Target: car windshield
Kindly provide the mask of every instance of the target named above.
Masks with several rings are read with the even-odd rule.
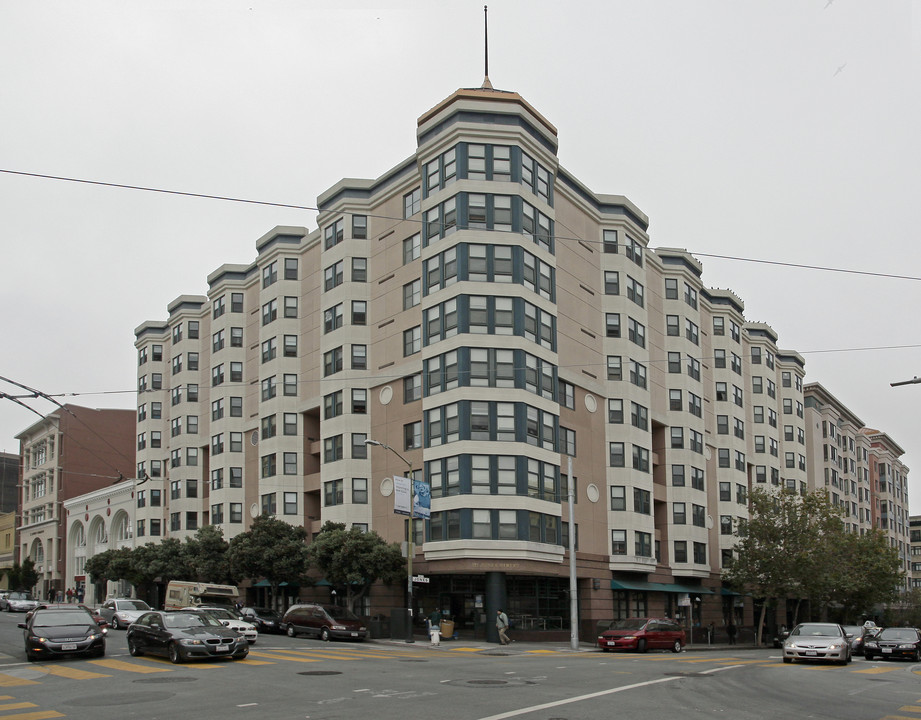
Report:
[[[146,611],[151,609],[149,605],[145,602],[140,600],[125,600],[121,601],[117,601],[116,606],[117,610],[127,610]]]
[[[166,626],[172,628],[216,627],[223,627],[218,621],[209,615],[204,613],[182,613],[173,615],[165,615],[164,618]]]
[[[33,599],[30,593],[16,592],[12,592],[8,599],[13,600],[33,600]]]
[[[862,626],[853,626],[847,625],[849,626],[843,626],[845,633],[854,635],[855,636],[861,635],[863,630]]]
[[[72,626],[84,625],[89,625],[89,618],[85,612],[79,611],[70,612],[66,611],[50,611],[46,612],[38,612],[34,617],[32,628],[39,627]]]
[[[328,606],[324,608],[329,615],[335,620],[340,620],[357,621],[360,619],[353,613],[346,608],[335,606]]]
[[[918,639],[918,633],[913,628],[886,628],[879,634],[878,639],[883,640],[891,640],[912,642],[916,642]]]
[[[207,608],[202,610],[202,612],[206,612],[211,615],[215,617],[223,619],[234,620],[238,619],[236,615],[229,611],[225,609],[219,608]]]
[[[643,628],[646,624],[647,620],[644,618],[627,618],[616,621],[609,629],[614,630],[638,630]]]
[[[797,636],[813,636],[836,637],[841,637],[841,632],[838,625],[815,624],[803,624],[794,629],[792,635]]]

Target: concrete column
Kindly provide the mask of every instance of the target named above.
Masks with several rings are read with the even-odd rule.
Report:
[[[499,609],[504,610],[508,615],[506,581],[506,574],[502,572],[485,572],[486,603],[486,638],[488,642],[499,642],[498,631],[496,627],[496,616]]]

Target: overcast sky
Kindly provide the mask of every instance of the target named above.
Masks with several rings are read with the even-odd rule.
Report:
[[[921,97],[921,3],[907,0],[711,0],[560,2],[491,0],[489,70],[494,87],[518,92],[559,129],[561,164],[597,193],[625,194],[650,217],[651,245],[706,253],[921,278]],[[275,1],[38,2],[0,0],[0,169],[309,206],[341,177],[376,178],[414,152],[416,119],[456,89],[479,86],[483,78],[483,1],[353,3],[349,2]],[[145,320],[166,320],[168,303],[181,294],[206,294],[208,274],[223,263],[252,263],[257,239],[276,225],[315,226],[315,213],[72,183],[0,172],[0,375],[50,393],[79,393],[60,400],[96,407],[135,407],[136,361],[133,330]],[[806,357],[807,382],[819,381],[869,426],[884,430],[907,451],[914,514],[921,511],[921,384],[891,389],[888,383],[921,375],[921,281],[839,273],[702,257],[706,285],[731,288],[745,301],[747,319],[770,323],[781,345]],[[19,452],[14,436],[39,418],[8,400],[0,400],[0,450]],[[27,401],[42,414],[54,409],[48,402]]]

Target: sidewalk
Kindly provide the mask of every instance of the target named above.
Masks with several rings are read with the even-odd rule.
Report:
[[[428,638],[419,635],[414,643],[408,643],[402,639],[381,638],[369,639],[366,642],[423,651],[428,649],[449,650],[462,650],[466,652],[517,654],[529,652],[550,653],[573,653],[570,642],[538,642],[516,641],[506,646],[481,639],[443,639],[439,645],[433,646]],[[725,643],[702,644],[686,645],[683,652],[717,652],[728,653],[760,649],[752,644],[731,644]],[[577,652],[602,652],[596,642],[580,641]],[[769,646],[761,646],[761,649],[769,649]]]

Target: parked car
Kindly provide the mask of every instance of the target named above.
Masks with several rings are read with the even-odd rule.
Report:
[[[367,635],[367,629],[356,615],[347,609],[339,606],[315,604],[305,604],[292,606],[282,618],[282,627],[289,637],[295,637],[299,634],[314,635],[325,641],[332,639],[348,639],[363,641]]]
[[[845,664],[852,661],[850,641],[842,626],[834,623],[801,623],[794,628],[784,642],[783,649],[783,663],[791,663],[795,660],[831,660],[839,664]]]
[[[153,611],[145,613],[128,627],[126,638],[129,653],[133,656],[148,654],[166,656],[172,662],[177,664],[192,659],[208,659],[223,658],[244,659],[249,651],[249,644],[242,635],[226,627],[210,614],[198,611]]]
[[[137,599],[119,598],[108,600],[96,610],[97,614],[110,623],[113,629],[126,629],[131,623],[135,621],[144,613],[153,609],[145,602]]]
[[[917,628],[907,627],[892,627],[883,629],[876,637],[868,637],[864,642],[864,655],[867,660],[872,660],[877,656],[884,659],[895,658],[907,658],[916,662],[921,661],[921,632]]]
[[[244,620],[236,613],[223,607],[213,607],[204,605],[184,608],[186,610],[197,610],[208,613],[217,619],[220,623],[244,636],[250,644],[254,644],[258,638],[258,632],[253,624]]]
[[[843,626],[846,634],[850,635],[851,655],[863,656],[864,652],[864,646],[865,640],[873,636],[873,634],[870,629],[864,626],[850,625]]]
[[[24,630],[25,650],[26,656],[29,661],[65,655],[81,654],[93,656],[103,656],[105,652],[105,631],[98,626],[90,613],[78,606],[42,608],[33,611],[26,621],[17,625]]]
[[[9,595],[3,602],[3,608],[9,612],[26,612],[36,609],[40,602],[34,598],[30,592],[18,591],[12,591]]]
[[[606,630],[598,636],[598,646],[605,652],[616,650],[635,650],[639,652],[645,652],[650,649],[669,649],[676,653],[680,652],[686,643],[685,631],[676,621],[668,618],[627,618],[616,621]]]
[[[280,626],[282,618],[281,614],[271,609],[258,607],[243,607],[240,612],[244,620],[253,624],[260,633],[274,633],[281,632]]]

